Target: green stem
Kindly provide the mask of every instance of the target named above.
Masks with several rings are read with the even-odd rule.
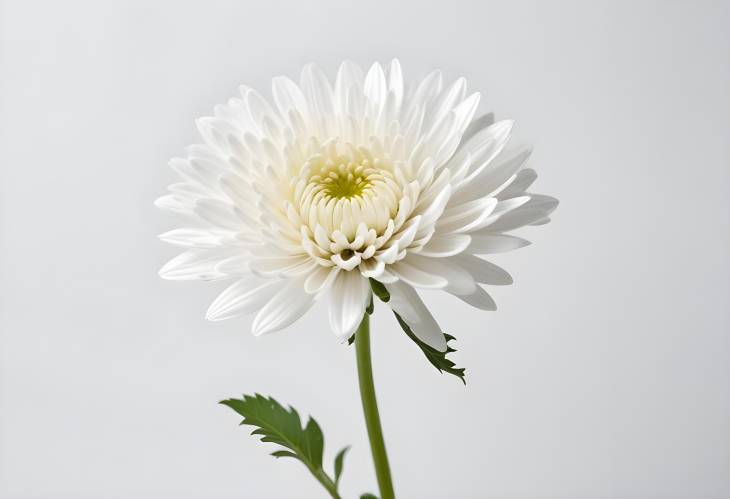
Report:
[[[395,499],[390,471],[377,404],[372,371],[370,344],[369,316],[366,312],[355,335],[355,342],[359,384],[363,408],[380,494],[380,499]]]
[[[315,477],[323,486],[328,492],[333,499],[341,499],[341,496],[338,494],[336,485],[330,477],[323,470],[315,471],[310,468],[310,470]]]

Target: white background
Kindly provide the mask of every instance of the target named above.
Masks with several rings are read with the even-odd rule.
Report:
[[[0,498],[318,498],[324,495],[299,462],[272,459],[218,400],[260,390],[317,417],[326,434],[328,464],[339,446],[351,444],[343,482],[345,497],[376,489],[356,387],[353,349],[339,345],[328,331],[322,307],[285,332],[257,339],[249,335],[250,318],[208,324],[203,317],[208,304],[224,284],[162,282],[156,271],[176,251],[155,239],[173,223],[151,205],[174,178],[165,163],[198,138],[192,121],[235,94],[241,82],[266,90],[272,75],[296,76],[303,63],[317,60],[332,76],[341,58],[351,58],[363,64],[400,57],[407,77],[420,77],[437,66],[451,79],[463,74],[483,95],[483,109],[518,120],[517,137],[536,146],[531,165],[541,173],[535,189],[562,199],[552,224],[523,231],[534,245],[493,260],[513,272],[516,285],[492,290],[501,310],[485,314],[441,294],[425,296],[445,329],[458,337],[457,363],[468,368],[468,386],[428,365],[381,306],[373,323],[376,381],[397,490],[400,498],[730,498],[730,235],[728,202],[730,155],[730,7],[727,2],[402,2],[388,1],[211,2],[0,1]]]

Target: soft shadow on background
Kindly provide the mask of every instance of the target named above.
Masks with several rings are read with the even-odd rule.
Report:
[[[325,431],[327,462],[340,446],[352,444],[342,484],[347,497],[376,489],[356,387],[353,350],[334,341],[320,307],[285,332],[257,339],[249,335],[250,317],[216,324],[204,321],[204,310],[224,284],[162,282],[156,270],[176,252],[155,238],[174,224],[151,204],[173,178],[165,162],[198,138],[192,121],[235,94],[242,82],[266,91],[273,75],[296,76],[303,63],[317,60],[332,76],[341,58],[351,58],[363,64],[399,57],[409,79],[440,66],[450,80],[463,74],[483,94],[482,110],[517,119],[517,139],[536,145],[531,165],[540,172],[536,190],[559,197],[562,203],[550,225],[521,231],[534,245],[493,260],[513,272],[516,285],[492,290],[500,308],[496,313],[478,312],[445,295],[425,296],[446,330],[458,337],[456,359],[469,370],[467,388],[429,366],[381,306],[373,325],[376,379],[397,491],[402,498],[730,498],[730,212],[726,203],[730,186],[730,43],[728,2],[344,2],[340,1],[274,2],[45,2],[0,0],[0,498],[318,498],[322,492],[298,462],[274,461],[218,400],[254,390],[273,395],[318,418]]]

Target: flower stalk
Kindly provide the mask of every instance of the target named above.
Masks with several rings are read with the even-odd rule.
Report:
[[[322,470],[312,470],[310,467],[310,470],[314,476],[318,481],[328,492],[332,499],[342,499],[337,490],[337,484],[331,479],[329,475]]]
[[[372,369],[370,342],[369,316],[366,312],[355,334],[355,344],[360,392],[368,435],[381,499],[395,499],[389,464],[377,404]]]

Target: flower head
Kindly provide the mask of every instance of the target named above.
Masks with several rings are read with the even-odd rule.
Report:
[[[215,115],[197,120],[205,144],[188,147],[186,157],[171,159],[170,166],[182,177],[156,205],[184,216],[186,226],[160,235],[163,240],[187,249],[160,269],[161,276],[168,279],[236,279],[211,305],[206,316],[213,321],[256,311],[252,332],[257,335],[282,329],[301,317],[320,296],[328,301],[331,326],[338,337],[347,338],[355,331],[371,298],[370,277],[386,286],[391,296],[390,304],[424,343],[443,351],[446,347],[443,333],[414,288],[441,289],[476,307],[493,311],[496,305],[481,285],[504,285],[513,282],[506,271],[476,256],[510,250],[529,244],[523,239],[505,234],[522,226],[546,223],[558,200],[525,192],[536,178],[534,170],[523,168],[531,152],[526,147],[504,152],[514,122],[508,120],[495,122],[490,114],[474,120],[480,94],[468,94],[463,77],[446,86],[437,70],[405,90],[400,64],[394,59],[385,71],[377,62],[365,74],[355,63],[343,62],[333,84],[314,64],[304,67],[299,85],[284,76],[272,79],[273,105],[253,89],[241,86],[241,96],[215,108]]]

